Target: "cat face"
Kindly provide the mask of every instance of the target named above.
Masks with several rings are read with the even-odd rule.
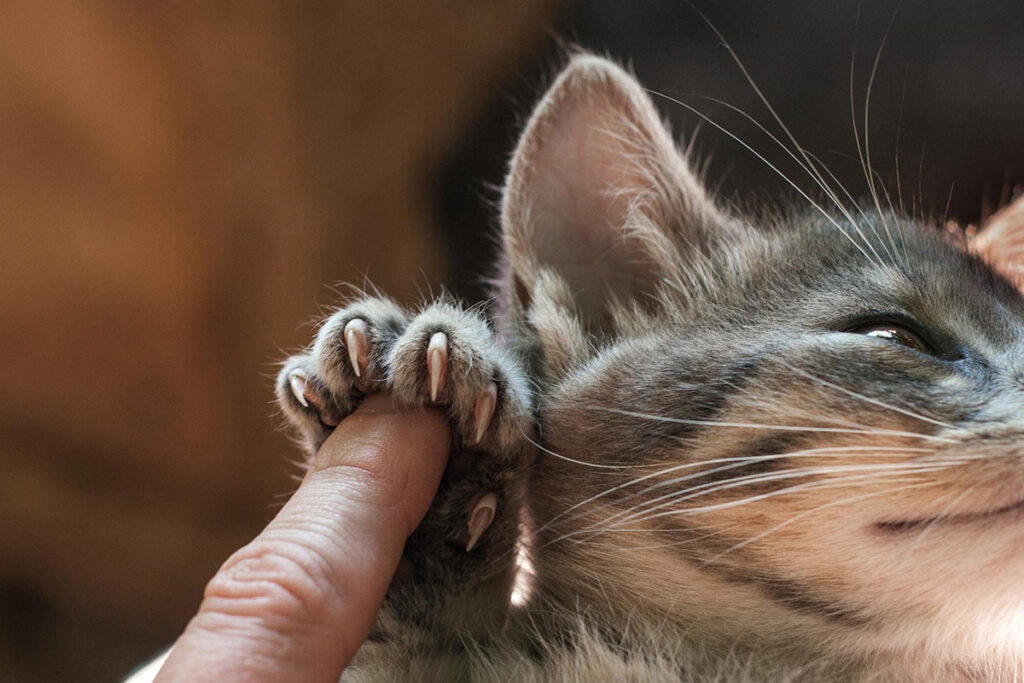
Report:
[[[822,202],[786,217],[739,217],[719,210],[677,151],[642,88],[623,70],[594,56],[576,57],[536,109],[514,157],[502,209],[507,268],[503,278],[506,331],[533,361],[540,386],[541,455],[531,487],[538,597],[566,604],[583,599],[596,614],[646,615],[692,636],[728,641],[741,638],[849,652],[928,657],[970,667],[1016,660],[1024,647],[1024,302],[1015,284],[1015,244],[1024,232],[1024,220],[1014,221],[972,244],[895,213]]]

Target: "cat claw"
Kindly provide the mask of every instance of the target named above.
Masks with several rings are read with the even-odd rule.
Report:
[[[309,402],[306,397],[307,383],[307,377],[302,373],[298,371],[293,371],[289,376],[288,380],[292,392],[298,402],[304,407],[309,408]]]
[[[446,334],[442,332],[436,332],[432,336],[428,345],[426,359],[430,381],[430,395],[431,401],[436,401],[439,389],[442,384],[445,374],[448,356],[448,339]]]
[[[468,524],[469,539],[465,548],[466,552],[470,552],[476,545],[479,540],[492,522],[495,516],[497,504],[497,499],[494,493],[489,493],[482,496],[475,506],[471,514]]]
[[[361,376],[361,365],[365,363],[369,353],[369,344],[367,338],[367,326],[364,320],[356,318],[348,322],[344,331],[344,337],[353,371],[357,378]]]
[[[484,434],[492,419],[497,403],[497,385],[492,381],[488,386],[479,396],[476,403],[474,414],[475,437],[472,445],[479,444],[482,439]]]

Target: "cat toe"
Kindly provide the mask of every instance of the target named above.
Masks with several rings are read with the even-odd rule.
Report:
[[[369,358],[370,352],[370,345],[367,335],[367,326],[366,321],[360,318],[354,318],[347,322],[344,329],[344,338],[350,363],[350,367],[356,378],[360,378]]]
[[[315,451],[335,426],[340,422],[345,410],[330,393],[312,369],[312,360],[308,355],[291,357],[284,365],[279,373],[277,383],[277,402],[289,423],[294,426],[304,447],[310,452]]]
[[[454,429],[457,444],[475,450],[497,452],[506,451],[513,441],[522,441],[522,425],[528,417],[528,396],[518,366],[499,345],[486,321],[480,313],[445,302],[437,302],[425,308],[415,317],[395,344],[387,363],[391,387],[399,399],[411,405],[437,405],[446,409]]]
[[[304,374],[298,371],[294,371],[288,374],[289,385],[295,398],[304,408],[310,406],[310,399],[307,395],[308,391],[307,383],[307,379]]]
[[[327,319],[317,335],[312,351],[318,372],[332,393],[357,401],[367,394],[379,392],[387,388],[385,361],[392,346],[406,325],[407,319],[403,311],[391,301],[373,297],[359,300],[339,310]]]

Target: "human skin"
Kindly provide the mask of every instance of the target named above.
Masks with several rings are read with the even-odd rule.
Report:
[[[260,681],[335,682],[364,640],[401,557],[405,541],[424,516],[440,482],[452,438],[443,413],[432,409],[399,410],[386,394],[372,396],[338,426],[321,447],[297,491],[265,529],[255,539],[232,555],[209,582],[199,609],[177,641],[156,679],[160,683],[175,681]]]

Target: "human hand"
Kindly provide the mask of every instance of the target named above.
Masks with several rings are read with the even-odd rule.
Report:
[[[335,682],[367,635],[399,561],[406,540],[425,515],[442,477],[450,444],[449,427],[442,413],[428,408],[399,412],[387,394],[371,396],[337,427],[322,446],[299,488],[271,523],[255,539],[232,555],[208,584],[199,610],[175,645],[155,680],[161,683],[176,681],[257,681]]]

